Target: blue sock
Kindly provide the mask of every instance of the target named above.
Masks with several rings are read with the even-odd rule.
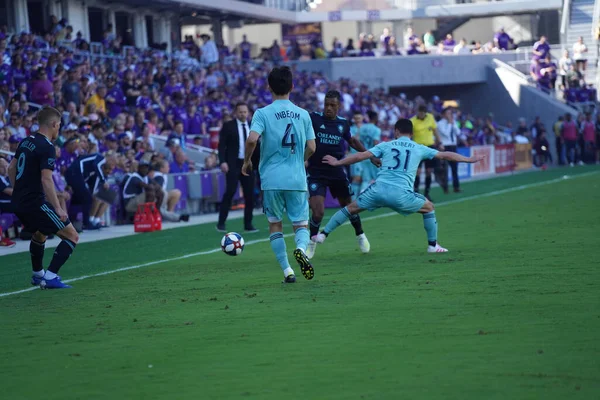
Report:
[[[326,235],[328,235],[349,219],[351,215],[350,214],[346,207],[344,207],[332,216],[325,227],[323,233]]]
[[[435,246],[437,242],[437,223],[435,213],[435,211],[423,214],[423,220],[425,231],[426,229],[428,243],[432,246]]]
[[[282,270],[283,271],[290,267],[286,250],[286,244],[283,235],[283,233],[279,232],[275,232],[270,235],[270,239],[271,247]]]
[[[55,251],[49,267],[48,266],[48,271],[57,274],[62,266],[63,266],[70,257],[73,252],[76,245],[74,242],[65,239],[59,244]]]
[[[303,227],[304,228],[298,228],[295,232],[295,239],[296,247],[304,251],[306,251],[310,238],[309,232],[308,229]]]

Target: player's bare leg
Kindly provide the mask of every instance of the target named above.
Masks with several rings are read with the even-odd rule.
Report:
[[[362,253],[368,253],[370,250],[370,244],[364,232],[362,227],[362,223],[358,214],[358,213],[350,216],[350,221],[355,230],[356,235],[359,247]],[[352,203],[352,197],[347,197],[345,198],[338,198],[339,203],[341,207],[346,207]]]
[[[310,236],[311,238],[315,236],[319,233],[320,226],[324,215],[325,209],[324,205],[325,201],[325,197],[321,196],[311,196],[309,199],[309,206],[311,211],[310,230]],[[309,259],[313,259],[316,249],[317,242],[310,240],[307,247],[306,251],[306,255]]]
[[[355,200],[334,214],[330,219],[322,232],[312,238],[315,242],[319,243],[323,243],[330,233],[346,222],[350,219],[352,215],[356,215],[365,210],[360,208]]]
[[[448,252],[448,250],[440,246],[437,242],[437,222],[435,214],[434,204],[431,201],[427,200],[426,201],[422,208],[418,212],[423,215],[423,219],[424,227],[426,231],[427,235],[428,244],[427,253],[441,253]]]
[[[181,192],[178,188],[173,190],[169,191],[167,197],[167,210],[171,212],[174,212],[175,208],[179,201],[181,197]]]

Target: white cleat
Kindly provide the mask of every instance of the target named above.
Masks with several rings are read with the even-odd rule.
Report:
[[[317,243],[324,243],[327,237],[322,233],[318,233],[320,234],[314,235],[311,239],[311,241]]]
[[[365,234],[363,232],[361,235],[357,236],[357,239],[359,247],[362,253],[368,253],[370,250],[370,244]]]
[[[311,240],[309,242],[306,250],[305,253],[308,258],[308,259],[312,259],[314,257],[316,250],[317,244],[315,241]]]
[[[580,160],[578,163],[579,166],[584,166],[585,165],[583,161]]]
[[[448,252],[448,249],[442,247],[438,244],[434,245],[436,246],[428,246],[427,252],[430,253],[443,253]]]

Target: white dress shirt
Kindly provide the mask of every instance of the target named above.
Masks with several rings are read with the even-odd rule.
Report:
[[[246,135],[249,135],[249,127],[247,122],[243,122],[237,119],[236,120],[238,129],[239,145],[239,149],[238,158],[242,160],[244,159],[245,155],[245,142],[246,138],[244,135],[244,131],[243,127],[245,126],[246,130]]]
[[[441,141],[444,146],[457,146],[457,140],[461,132],[456,121],[450,122],[443,117],[437,124],[437,129],[440,136]]]

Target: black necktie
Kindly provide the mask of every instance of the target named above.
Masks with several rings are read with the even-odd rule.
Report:
[[[242,123],[243,130],[244,142],[246,141],[248,133],[247,135],[247,132],[246,123]]]

